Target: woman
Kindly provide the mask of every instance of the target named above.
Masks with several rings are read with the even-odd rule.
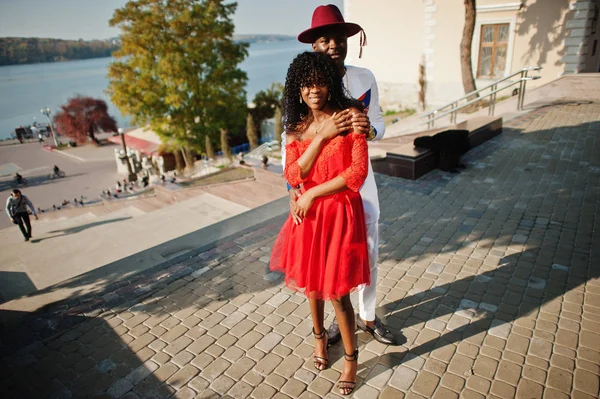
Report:
[[[276,241],[271,260],[271,269],[284,272],[287,286],[305,293],[309,299],[315,340],[314,366],[320,371],[328,367],[327,346],[327,335],[323,325],[324,313],[324,300],[331,300],[338,320],[345,351],[345,362],[338,386],[341,394],[348,395],[355,389],[358,354],[355,341],[355,316],[349,296],[350,292],[369,282],[370,278],[362,200],[358,192],[367,175],[369,161],[365,135],[351,133],[351,113],[362,111],[363,107],[361,103],[346,96],[337,68],[329,56],[316,52],[299,54],[288,69],[284,94],[285,129],[287,133],[285,176],[289,184],[301,187],[302,195],[298,198],[295,209],[284,225]]]

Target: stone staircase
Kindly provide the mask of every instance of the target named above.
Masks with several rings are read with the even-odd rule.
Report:
[[[286,183],[283,176],[261,168],[252,168],[254,172],[254,180],[235,182],[204,187],[204,191],[230,201],[250,208],[254,208],[272,201],[287,195]]]
[[[85,215],[87,219],[116,213],[127,208],[136,210],[129,213],[133,215],[150,213],[203,194],[208,193],[251,209],[280,198],[287,194],[285,182],[282,176],[267,170],[259,168],[252,168],[254,175],[254,179],[231,182],[200,187],[194,187],[172,190],[159,185],[153,186],[151,190],[141,197],[135,197],[106,200],[80,207],[70,207],[55,211],[46,212],[40,215],[41,221],[51,221],[75,218]]]

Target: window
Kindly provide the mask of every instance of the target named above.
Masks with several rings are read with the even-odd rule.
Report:
[[[490,24],[481,26],[480,47],[477,74],[477,78],[498,78],[504,76],[506,66],[509,32],[509,24]]]

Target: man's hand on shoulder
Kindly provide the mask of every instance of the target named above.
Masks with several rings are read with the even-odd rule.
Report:
[[[353,112],[352,121],[352,127],[354,132],[366,135],[368,140],[369,138],[368,136],[371,129],[371,124],[369,118],[366,113],[360,112]]]
[[[318,130],[318,135],[326,140],[330,140],[334,138],[341,133],[347,131],[351,128],[352,122],[352,116],[351,109],[347,109],[337,112],[335,112],[332,116],[325,120],[321,126]]]

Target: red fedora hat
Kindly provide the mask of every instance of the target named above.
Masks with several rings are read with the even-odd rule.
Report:
[[[353,23],[346,23],[338,7],[332,4],[317,7],[313,12],[312,19],[311,28],[304,31],[298,35],[298,40],[303,43],[311,44],[314,43],[317,38],[316,33],[323,28],[340,26],[345,29],[347,37],[350,37],[358,33],[363,30],[360,25]]]

